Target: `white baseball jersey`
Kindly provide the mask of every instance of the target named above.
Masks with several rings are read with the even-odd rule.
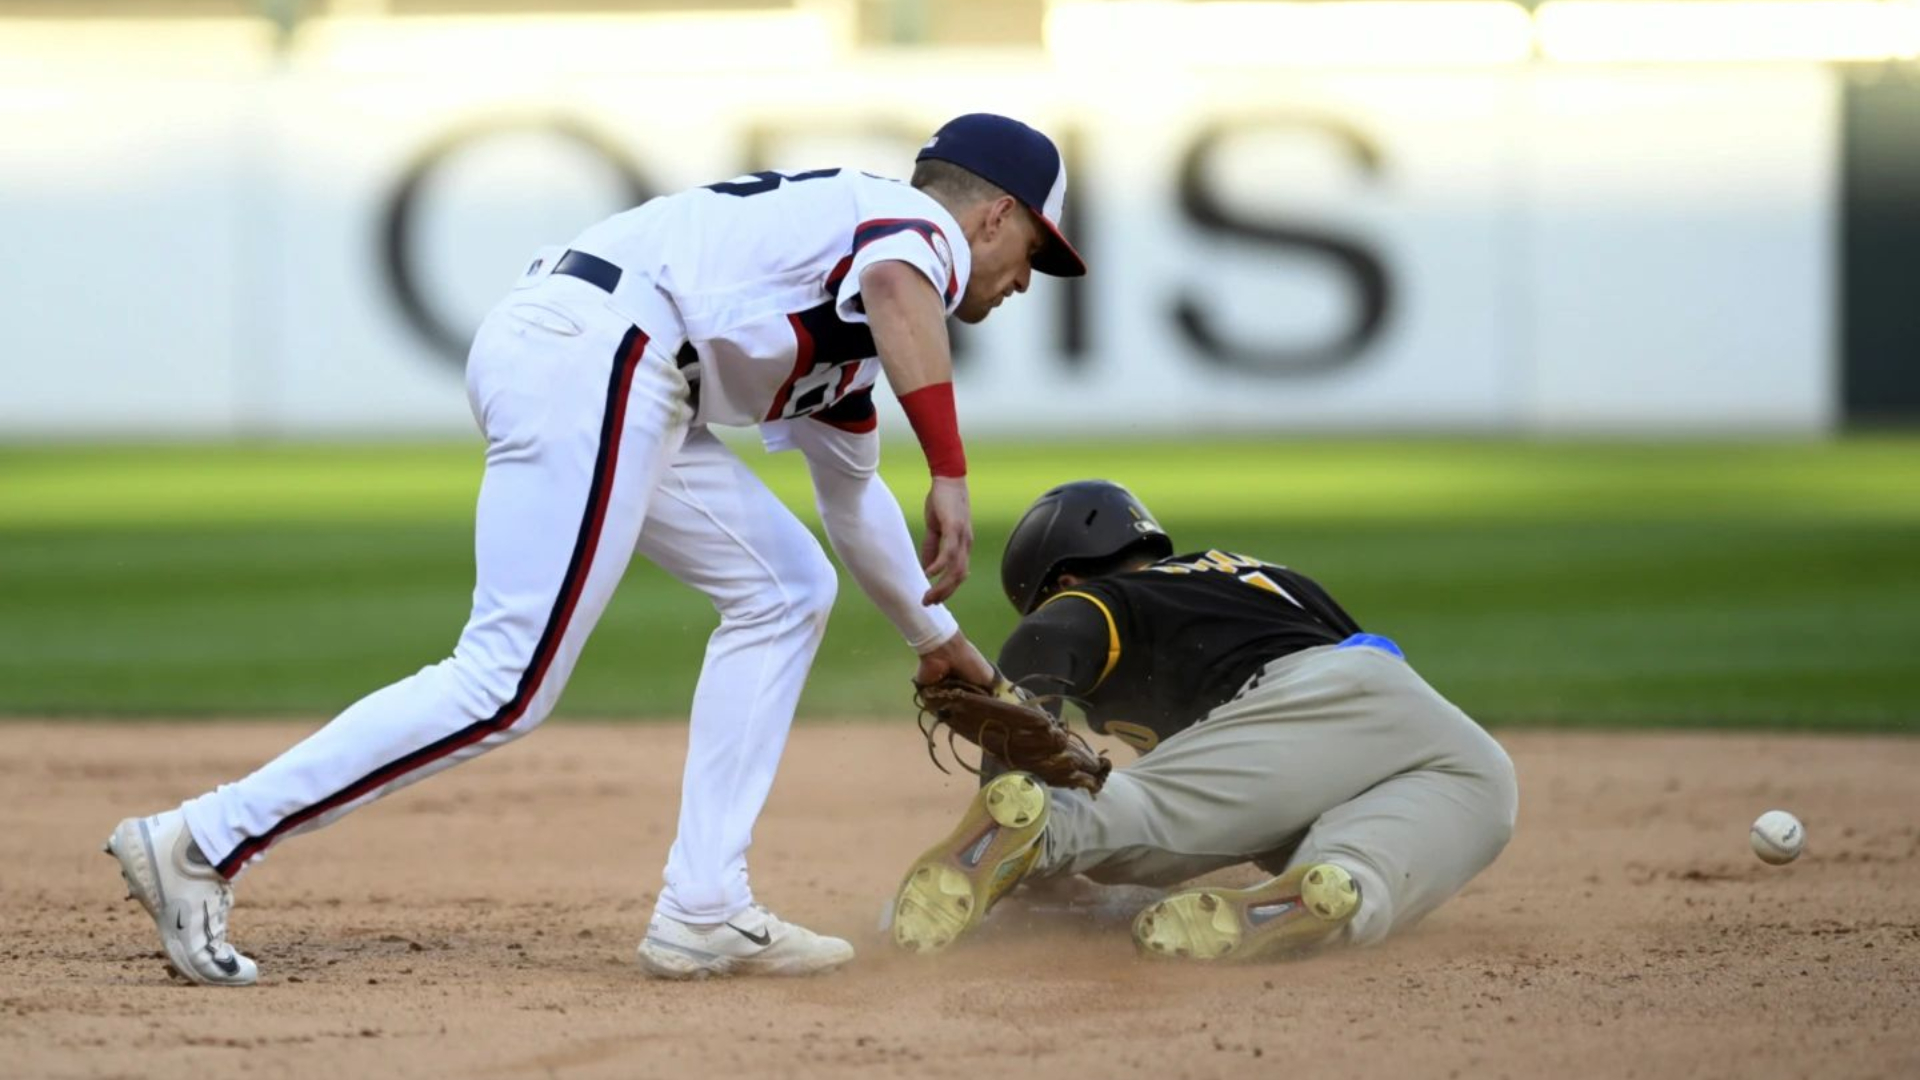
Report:
[[[614,306],[661,339],[659,297],[669,300],[699,361],[696,422],[743,426],[812,415],[857,431],[871,428],[873,413],[867,392],[879,376],[877,353],[859,294],[860,275],[871,264],[894,259],[915,267],[936,287],[950,315],[967,286],[971,251],[957,223],[936,200],[902,182],[850,170],[826,169],[793,174],[759,173],[657,199],[588,228],[569,246],[605,259],[623,270]]]

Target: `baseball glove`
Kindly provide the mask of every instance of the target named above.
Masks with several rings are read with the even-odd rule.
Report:
[[[936,749],[936,734],[943,724],[948,730],[949,749],[960,766],[978,775],[980,769],[964,761],[952,742],[957,737],[969,741],[1010,769],[1031,773],[1049,786],[1081,789],[1098,794],[1113,766],[1103,754],[1095,753],[1084,739],[1043,708],[1033,695],[1001,678],[992,691],[952,677],[916,688],[915,701],[919,709],[919,723],[931,760],[945,773]]]

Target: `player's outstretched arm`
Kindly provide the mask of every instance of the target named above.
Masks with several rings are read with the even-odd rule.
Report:
[[[965,459],[952,392],[952,365],[944,302],[924,272],[904,262],[891,260],[870,264],[860,276],[861,298],[883,369],[926,454],[932,479],[925,507],[926,531],[920,549],[920,562],[932,584],[921,602],[934,605],[951,596],[968,575],[973,534]]]
[[[987,688],[994,684],[995,671],[987,660],[967,639],[943,604],[925,605],[918,601],[929,583],[914,558],[913,542],[899,505],[877,474],[879,450],[877,433],[848,431],[817,420],[806,420],[790,426],[787,437],[804,455],[813,481],[817,506],[832,548],[867,595],[898,629],[921,658],[914,681],[923,685],[951,675]]]
[[[847,430],[816,418],[791,422],[786,429],[787,444],[802,451],[813,482],[816,504],[832,549],[868,598],[892,622],[915,652],[925,654],[954,635],[959,626],[943,605],[922,603],[930,585],[915,552],[914,542],[898,502],[876,473],[880,454],[878,432]]]

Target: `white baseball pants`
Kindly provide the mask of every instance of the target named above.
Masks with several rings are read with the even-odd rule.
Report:
[[[552,712],[584,645],[636,550],[711,598],[720,614],[694,698],[677,839],[671,848],[658,910],[688,922],[721,922],[752,904],[744,857],[781,756],[797,701],[835,597],[837,575],[811,534],[727,448],[702,427],[689,428],[688,385],[675,364],[681,330],[669,313],[643,329],[607,308],[607,294],[572,277],[550,276],[550,266],[530,273],[484,323],[470,352],[467,389],[488,446],[476,517],[476,584],[470,618],[451,656],[369,696],[251,775],[184,804],[187,822],[202,851],[230,879],[285,837],[322,827],[363,804],[528,733]]]

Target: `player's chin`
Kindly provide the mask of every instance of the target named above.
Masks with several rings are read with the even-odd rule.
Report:
[[[960,322],[967,324],[977,324],[983,322],[994,309],[996,305],[992,303],[975,303],[964,300],[956,309],[954,315]]]

